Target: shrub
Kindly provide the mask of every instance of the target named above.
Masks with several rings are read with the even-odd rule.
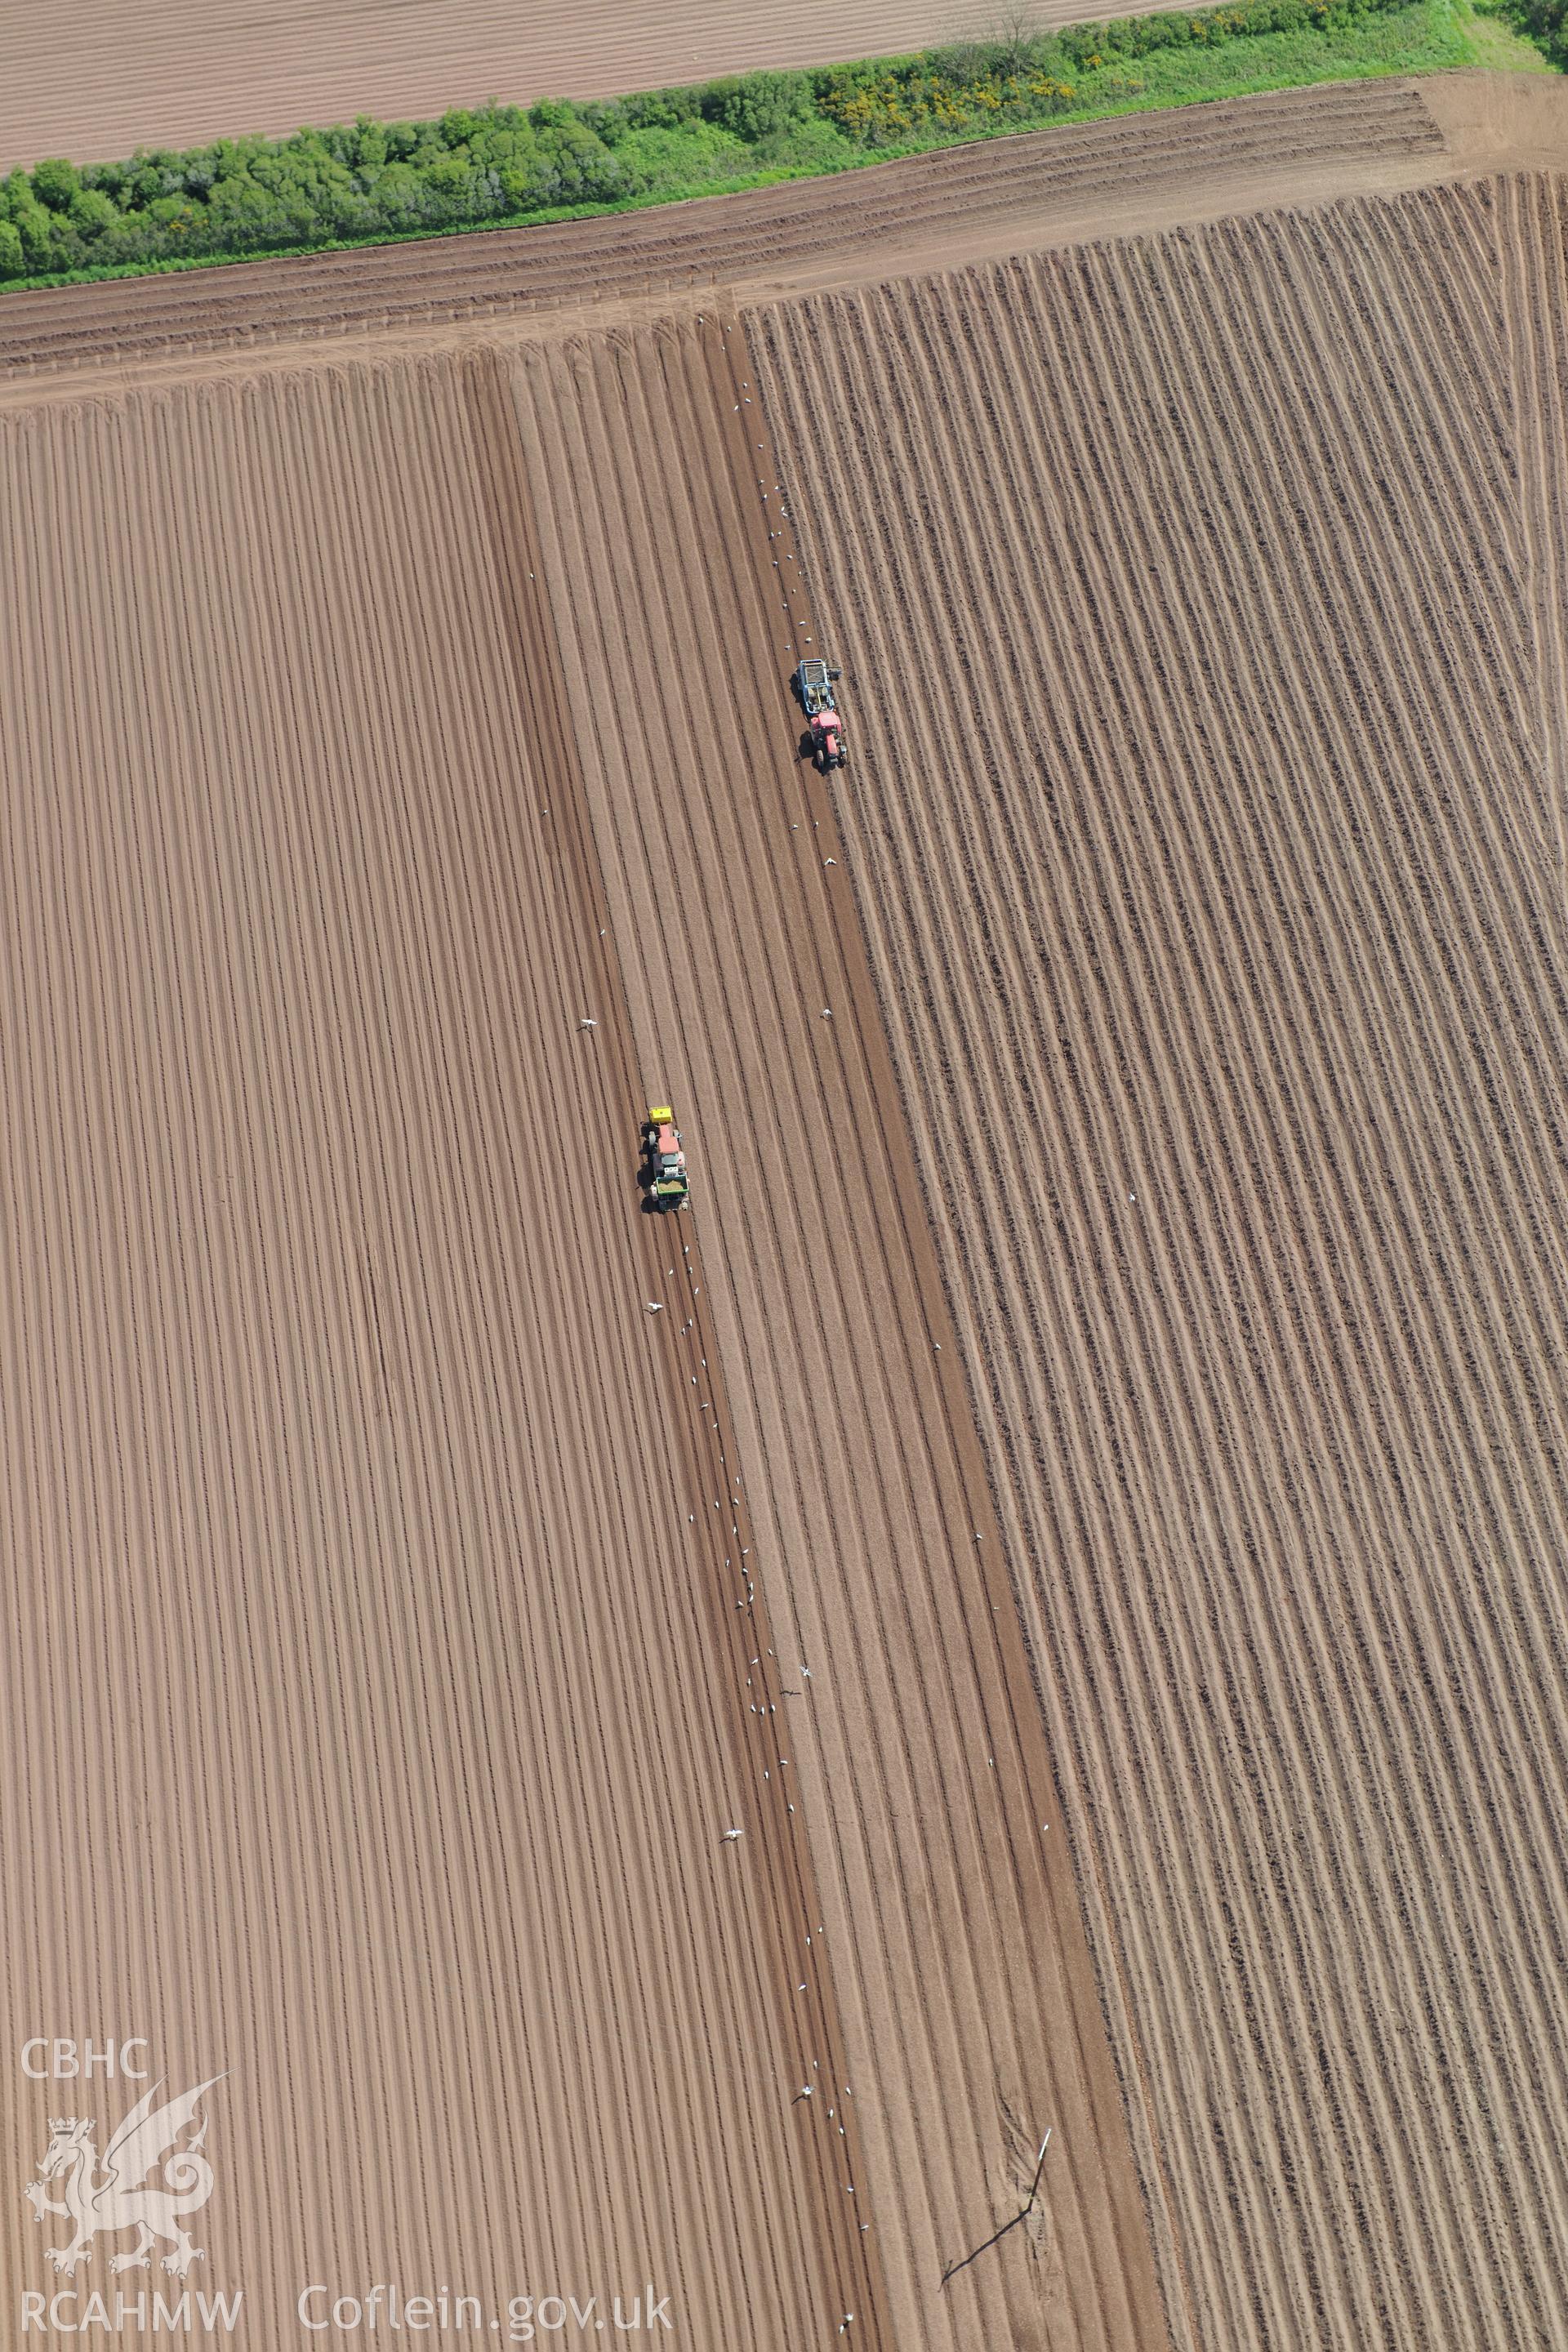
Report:
[[[628,192],[644,193],[662,185],[674,187],[744,175],[751,164],[750,151],[741,139],[711,123],[696,121],[679,128],[652,128],[627,132],[615,151],[616,162],[624,173]]]
[[[811,79],[805,72],[791,70],[763,70],[742,77],[734,94],[727,96],[709,119],[748,144],[781,133],[810,118],[815,113],[815,95]]]
[[[855,150],[836,124],[816,113],[805,121],[759,140],[750,151],[752,163],[762,168],[789,168],[798,173],[825,172],[839,169],[853,160]]]
[[[701,117],[703,94],[701,87],[683,86],[634,95],[620,101],[628,127],[635,129],[654,128],[675,128]]]
[[[632,126],[626,108],[619,100],[589,101],[581,105],[577,110],[583,123],[596,137],[609,145],[616,146]]]
[[[85,238],[94,238],[118,227],[121,215],[110,196],[100,190],[83,187],[71,198],[68,216],[73,228]]]
[[[58,259],[55,233],[56,216],[30,197],[24,201],[12,201],[12,217],[30,272],[45,272],[61,265]]]
[[[31,174],[33,189],[39,201],[52,211],[62,212],[67,209],[80,186],[79,173],[75,164],[62,159],[46,159],[36,165]]]
[[[425,184],[441,198],[462,199],[470,193],[474,175],[466,161],[458,154],[449,154],[435,160],[426,168],[422,175]]]
[[[965,39],[926,52],[926,64],[933,74],[947,81],[960,83],[978,79],[984,69],[986,51],[978,40]]]
[[[1050,118],[1080,100],[1082,77],[1162,49],[1292,31],[1327,31],[1404,5],[1405,0],[1230,0],[1230,4],[1192,13],[1163,12],[1129,19],[1065,28],[1061,33],[965,42],[913,57],[867,61],[818,70],[812,76],[817,108],[858,144],[871,147],[910,143],[911,139]],[[1568,5],[1568,0],[1526,0],[1526,5]],[[1128,85],[1107,81],[1107,94]]]
[[[1568,0],[1510,0],[1504,13],[1542,48],[1545,55],[1560,67],[1568,69]]]
[[[702,119],[710,122],[721,124],[724,117],[739,103],[742,79],[738,76],[731,75],[701,86],[698,93],[699,101],[698,111]]]
[[[0,220],[0,281],[25,275],[28,266],[18,230],[11,220]]]
[[[286,218],[271,193],[247,178],[232,175],[216,183],[207,207],[207,217],[214,250],[256,250],[283,239]]]

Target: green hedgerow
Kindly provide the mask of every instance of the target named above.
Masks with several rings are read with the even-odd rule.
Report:
[[[0,183],[0,279],[5,283],[333,246],[643,203],[799,173],[837,170],[890,151],[903,152],[1127,106],[1149,85],[1163,104],[1268,80],[1321,79],[1342,56],[1350,71],[1394,71],[1436,45],[1438,64],[1464,61],[1444,0],[1230,0],[1193,13],[1155,15],[806,70],[771,70],[578,105],[562,99],[449,109],[437,121],[382,123],[370,117],[279,138],[225,138],[189,151],[140,150],[125,162],[81,166],[50,158]],[[1345,29],[1379,14],[1390,17],[1388,39],[1354,41]],[[1559,27],[1568,0],[1515,0]],[[1309,54],[1320,37],[1342,37],[1337,53],[1324,37],[1325,69]],[[1264,64],[1247,66],[1249,43]]]

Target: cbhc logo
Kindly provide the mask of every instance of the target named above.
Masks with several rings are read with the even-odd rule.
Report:
[[[145,2038],[134,2037],[118,2042],[112,2039],[98,2049],[89,2040],[35,2037],[21,2045],[20,2061],[23,2073],[33,2081],[89,2079],[98,2072],[113,2080],[118,2074],[132,2080],[147,2080],[149,2069],[132,2063],[132,2053],[145,2054],[149,2046]]]

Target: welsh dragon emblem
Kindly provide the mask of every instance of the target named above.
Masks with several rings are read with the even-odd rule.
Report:
[[[195,2246],[181,2222],[206,2203],[214,2188],[214,2173],[202,2149],[208,2126],[205,2116],[182,2147],[177,2137],[195,2122],[198,2103],[221,2075],[153,2108],[161,2084],[154,2084],[121,2121],[100,2159],[94,2142],[95,2126],[90,2118],[50,2118],[50,2142],[37,2168],[40,2178],[23,2191],[40,2222],[47,2214],[68,2218],[76,2234],[68,2245],[47,2248],[46,2258],[58,2272],[69,2276],[89,2257],[95,2234],[138,2231],[136,2246],[110,2259],[110,2273],[147,2267],[157,2240],[169,2241],[173,2250],[162,2257],[162,2268],[181,2279],[205,2252]],[[46,2194],[46,2184],[63,2177],[63,2201],[54,2201]],[[163,2187],[142,2186],[148,2170],[161,2162]]]

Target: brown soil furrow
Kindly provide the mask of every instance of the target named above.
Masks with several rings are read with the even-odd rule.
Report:
[[[1245,686],[1239,679],[1237,682],[1237,690],[1244,692],[1246,691]]]
[[[724,975],[731,971],[744,973],[745,961],[734,954],[732,935],[715,940],[710,969],[703,974],[703,992],[706,996],[710,975],[723,1003]],[[668,900],[670,914],[680,914],[684,931],[710,929],[712,913],[681,902],[679,879],[676,880]],[[618,530],[626,528],[626,517],[636,518],[641,502],[636,478],[624,480],[613,506]],[[679,873],[712,871],[719,861],[710,855],[704,861],[703,851],[707,845],[687,835],[682,845],[689,854],[681,857]],[[651,572],[658,562],[658,547],[670,538],[670,529],[662,520],[648,531],[646,551],[640,550]],[[568,466],[561,469],[565,478],[585,482],[594,480],[593,468],[584,462],[586,453],[574,450]],[[787,1135],[776,1131],[766,1155],[770,1165],[786,1165],[789,1158]],[[617,697],[630,712],[637,709],[633,672],[619,680],[620,691]],[[709,614],[693,632],[694,643],[706,644],[713,642],[713,616]],[[649,905],[638,931],[652,933],[654,925],[663,926],[668,919]],[[701,544],[719,548],[725,544],[721,531],[699,528]],[[657,676],[660,666],[651,648],[640,668],[641,676]],[[742,761],[731,753],[721,763],[731,773],[744,773]],[[811,994],[822,994],[818,974],[813,972]],[[606,543],[604,551],[607,572],[612,551]],[[725,1027],[741,1025],[731,1012]],[[893,1697],[890,1689],[882,1695],[886,1703]],[[820,1654],[816,1644],[809,1644],[813,1655]]]
[[[334,0],[323,10],[292,0],[258,20],[235,0],[206,9],[85,0],[66,32],[45,16],[20,18],[6,28],[5,102],[0,107],[0,160],[5,168],[64,152],[82,161],[119,159],[140,147],[185,146],[225,135],[282,134],[305,123],[340,122],[368,112],[384,120],[428,117],[495,100],[527,104],[543,96],[601,98],[754,69],[890,54],[950,41],[993,20],[959,0],[811,0],[786,11],[681,0],[653,14],[625,0],[569,20],[542,0],[436,0],[407,23],[374,0]],[[1048,26],[1108,13],[1077,0],[1042,0],[1034,18]],[[1140,14],[1151,0],[1135,0],[1122,13]]]
[[[723,1579],[727,1598],[741,1582],[736,1562],[749,1548],[749,1506],[738,1496],[740,1478],[731,1412],[718,1367],[706,1360],[708,1310],[700,1305],[701,1264],[695,1244],[679,1244],[688,1282],[676,1284],[668,1311],[678,1313],[682,1288],[689,1288],[688,1328],[696,1333],[678,1357],[671,1404],[682,1408],[695,1460],[706,1466],[718,1496],[699,1496],[710,1509],[723,1505],[716,1542],[730,1573]],[[480,368],[471,388],[484,419],[499,548],[509,547],[518,604],[539,615],[531,635],[542,635],[558,658],[545,615],[535,527],[530,518],[522,546],[510,539],[512,523],[527,506],[512,422],[495,370]],[[773,1948],[792,1954],[811,1934],[817,1899],[802,1824],[787,1830],[789,1815],[772,1766],[762,1767],[773,1801],[764,1813],[788,1843],[787,1894],[781,1885],[774,1908]],[[803,2075],[819,2065],[830,2085],[844,2072],[829,1979],[812,1966],[806,2003],[793,1998],[795,1969],[788,1968],[789,1984],[779,1983],[778,2024],[792,2017],[804,2036],[789,2063]],[[841,2302],[861,2305],[860,2324],[869,2335],[878,2325],[874,2273],[855,2217],[840,2201],[837,2161],[830,2177],[818,2176],[826,2204],[816,2219],[826,2239],[840,2241]],[[776,1702],[763,1696],[769,1677],[750,1648],[772,1656],[766,1609],[754,1605],[725,1615],[734,1685],[740,1691],[743,1663],[757,1669],[744,1679],[756,1693],[747,1712],[775,1711]],[[854,2137],[843,2124],[828,2130],[837,2110],[830,2088],[826,2094],[824,2137],[843,2140],[843,2168],[852,2175],[858,2168]],[[598,875],[579,786],[572,802],[578,856]],[[563,709],[555,693],[546,725],[552,737],[564,743]],[[666,1245],[660,1234],[653,1234],[647,1250],[655,1259]],[[767,1727],[758,1722],[751,1746],[767,1745]],[[627,1093],[639,1092],[629,1063],[624,1076]],[[706,1393],[696,1400],[697,1419],[688,1390],[700,1385]]]
[[[753,1743],[740,1684],[710,1670],[736,1632],[720,1531],[687,1521],[710,1462],[667,1424],[631,1170],[636,1112],[583,847],[542,817],[560,780],[535,684],[548,667],[502,634],[491,467],[455,370],[310,376],[106,410],[53,410],[6,435],[6,550],[27,568],[17,667],[32,690],[0,723],[7,782],[6,1177],[17,1223],[6,1274],[12,1591],[33,1769],[9,1801],[8,1916],[40,1924],[6,1950],[16,2041],[43,2019],[125,2019],[187,2081],[230,2064],[208,2263],[279,2336],[307,2280],[447,2282],[503,2310],[506,2292],[670,2292],[694,2341],[769,2344],[830,2332],[865,2264],[799,2159],[780,2023],[802,1895],[779,1831],[744,1810]],[[30,2149],[44,2109],[26,2084],[15,2137]],[[535,1101],[552,1106],[549,1165],[535,1148]],[[14,2248],[20,2276],[38,2275],[38,2232]],[[719,1843],[737,1804],[748,1840]]]
[[[1472,271],[1441,298],[1421,289],[1421,257],[1474,241],[1482,190],[1220,230],[752,316],[752,347],[809,530],[805,557],[850,666],[862,754],[843,804],[907,1098],[937,1091],[975,1148],[971,1213],[928,1195],[1010,1518],[1038,1562],[1035,1648],[1079,1846],[1114,2042],[1151,2068],[1152,2131],[1136,2133],[1152,2211],[1166,2200],[1215,2341],[1359,2341],[1426,2342],[1537,2340],[1563,2260],[1545,2182],[1562,2179],[1562,2135],[1532,2086],[1563,2024],[1551,1958],[1566,1900],[1549,1828],[1564,1759],[1547,1696],[1563,1628],[1548,1567],[1562,1540],[1561,1252],[1545,1203],[1562,1186],[1555,916],[1533,876],[1536,772],[1495,294]],[[1447,403],[1459,336],[1473,353],[1463,468]],[[1233,2152],[1237,2131],[1290,2185],[1288,2204]],[[979,762],[952,757],[983,720]]]
[[[1564,365],[1568,352],[1568,224],[1564,223],[1561,179],[1555,173],[1509,174],[1500,189],[1501,269],[1505,331],[1510,355],[1524,532],[1521,556],[1535,644],[1542,740],[1546,835],[1560,871],[1563,866],[1568,778],[1568,629],[1563,618],[1568,580],[1560,455],[1568,424]]]
[[[1438,1167],[1438,1181],[1444,1181],[1444,1176],[1441,1176],[1441,1167]]]
[[[1029,1724],[974,1684],[1005,1624],[963,1594],[988,1511],[955,1430],[930,1403],[932,1331],[912,1302],[889,1153],[902,1150],[875,1076],[875,1026],[855,992],[855,913],[838,877],[825,799],[789,781],[790,716],[782,677],[807,615],[776,583],[774,471],[744,419],[751,391],[713,320],[704,333],[623,340],[610,378],[570,349],[523,356],[518,410],[533,475],[557,484],[560,536],[547,571],[560,582],[566,675],[602,771],[595,813],[620,933],[643,944],[635,989],[650,1065],[693,1104],[721,1255],[710,1260],[723,1353],[746,1366],[743,1451],[761,1476],[758,1573],[782,1597],[811,1671],[793,1738],[823,1845],[827,1921],[856,2075],[876,2080],[865,2184],[900,2340],[1013,2339],[1038,2294],[1013,2260],[960,2273],[938,2302],[937,2273],[1005,2217],[1027,2126],[1048,2107],[1074,2146],[1084,2134],[1067,2121],[1094,2080],[1096,2021],[1067,1990],[1064,1920],[1021,1944],[1021,1922],[1041,1899],[1028,1795],[997,1807],[1027,1767]],[[1054,2185],[1047,2309],[1085,2340],[1113,2338],[1134,2320],[1128,2242],[1110,2239],[1093,2174],[1076,2164]],[[696,460],[728,415],[732,445],[726,476]],[[1038,2046],[1038,2001],[1048,1996],[1070,2032]],[[854,1354],[864,1400],[852,1419],[840,1368]],[[901,2018],[900,2051],[885,2049],[873,2021],[891,2009]],[[1050,2063],[1061,2071],[1043,2099],[1021,2070]],[[776,944],[761,965],[745,946],[759,935]],[[847,1229],[860,1246],[829,1249],[825,1237]],[[681,758],[685,726],[696,727],[697,755]],[[680,680],[650,701],[647,680]]]
[[[878,656],[879,666],[889,676],[911,676],[919,673],[920,662],[917,648],[895,646],[886,649]],[[977,1132],[976,1123],[970,1114],[967,1103],[962,1129],[968,1137]],[[1108,1155],[1103,1141],[1094,1155],[1094,1165],[1105,1166]],[[953,590],[955,602],[962,602],[967,583],[959,583]],[[871,415],[858,400],[852,405],[852,413]],[[958,740],[958,730],[955,725],[950,731],[950,740]],[[908,338],[900,338],[900,347],[908,351]],[[963,481],[961,467],[954,479],[959,485]],[[952,462],[955,452],[949,450],[946,462]],[[1003,952],[999,941],[992,951]],[[1004,997],[1011,991],[1004,988],[1001,992]],[[983,910],[980,919],[984,919]],[[988,723],[988,737],[991,730]]]

